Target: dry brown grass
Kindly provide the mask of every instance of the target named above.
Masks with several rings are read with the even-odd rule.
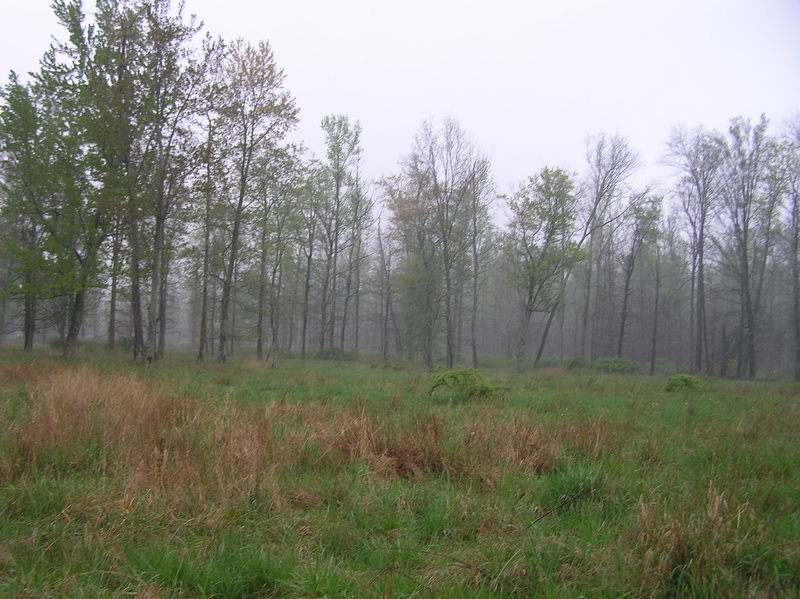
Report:
[[[686,581],[718,580],[720,572],[736,570],[766,542],[766,527],[756,522],[753,507],[748,503],[740,503],[723,492],[718,492],[713,483],[709,483],[706,495],[705,510],[698,514],[679,506],[670,512],[662,504],[641,499],[638,504],[638,536],[633,554],[629,554],[626,560],[638,574],[642,593],[647,596],[657,591],[668,596],[680,590]],[[764,586],[754,580],[754,589]],[[758,574],[755,570],[750,576],[755,579]]]
[[[560,420],[546,426],[519,415],[510,420],[499,420],[480,410],[465,424],[452,424],[444,411],[433,409],[416,413],[406,422],[390,416],[395,412],[359,402],[349,409],[335,408],[328,403],[291,404],[284,398],[263,407],[220,406],[170,392],[155,382],[130,374],[103,374],[89,366],[75,369],[59,368],[34,376],[28,386],[32,405],[30,417],[18,427],[5,478],[41,468],[58,468],[58,460],[66,460],[71,468],[79,466],[121,476],[128,492],[175,505],[197,504],[234,499],[255,498],[278,507],[285,504],[278,482],[281,474],[303,467],[327,466],[360,460],[382,477],[408,479],[444,473],[454,476],[473,476],[481,480],[492,479],[503,464],[537,474],[552,472],[565,451],[593,459],[618,452],[625,435],[619,426],[598,418],[583,422]],[[19,380],[32,374],[24,367],[24,372],[9,368],[6,375]]]

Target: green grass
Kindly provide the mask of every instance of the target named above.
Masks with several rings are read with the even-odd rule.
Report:
[[[49,355],[7,352],[0,362],[0,596],[71,597],[732,597],[796,597],[800,591],[800,455],[800,388],[789,383],[704,380],[702,389],[667,392],[663,378],[550,369],[519,375],[499,365],[481,371],[487,384],[504,388],[504,394],[472,399],[444,391],[428,394],[435,377],[422,370],[367,360],[350,362],[284,360],[276,370],[242,357],[224,365],[174,358],[143,370],[120,358],[95,355],[71,364]]]

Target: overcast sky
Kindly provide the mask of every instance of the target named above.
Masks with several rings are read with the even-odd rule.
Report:
[[[408,151],[423,119],[455,118],[491,160],[500,193],[547,165],[584,171],[586,136],[603,132],[624,135],[645,160],[644,178],[661,178],[667,173],[658,163],[671,128],[680,124],[725,130],[731,117],[740,115],[756,121],[762,112],[771,118],[773,133],[800,110],[800,0],[185,0],[185,13],[197,15],[209,33],[229,39],[268,40],[302,111],[299,135],[317,155],[325,154],[319,122],[327,114],[344,114],[362,123],[366,176],[374,178],[397,171],[398,162]],[[46,0],[0,0],[0,73],[33,71],[53,36],[64,38]],[[94,0],[83,0],[89,10]]]

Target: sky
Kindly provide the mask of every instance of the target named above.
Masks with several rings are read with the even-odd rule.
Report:
[[[638,178],[642,182],[668,180],[670,170],[661,163],[666,140],[674,126],[706,126],[723,132],[736,115],[756,121],[763,112],[771,119],[771,131],[778,132],[788,119],[800,114],[800,0],[185,0],[185,14],[195,14],[211,35],[254,42],[269,40],[278,65],[285,70],[285,85],[298,101],[301,123],[296,134],[316,156],[324,156],[324,137],[319,126],[324,115],[343,114],[362,123],[365,176],[374,179],[397,172],[424,120],[439,124],[446,118],[455,118],[480,150],[491,157],[498,193],[507,193],[546,166],[584,172],[587,137],[600,134],[622,135],[641,156],[644,164]],[[0,75],[33,71],[53,37],[65,37],[46,0],[0,0]],[[90,11],[95,0],[83,0]]]

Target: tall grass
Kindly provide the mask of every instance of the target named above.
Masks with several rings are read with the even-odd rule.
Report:
[[[123,365],[6,361],[0,371],[0,591],[1,596],[276,597],[509,597],[513,596],[746,597],[795,597],[800,591],[800,454],[797,447],[800,413],[795,386],[708,381],[703,392],[665,392],[663,380],[551,372],[522,376],[493,370],[486,377],[507,388],[506,397],[463,401],[427,394],[429,375],[419,371],[287,362],[277,371],[249,362],[204,367],[176,362],[141,371]]]

